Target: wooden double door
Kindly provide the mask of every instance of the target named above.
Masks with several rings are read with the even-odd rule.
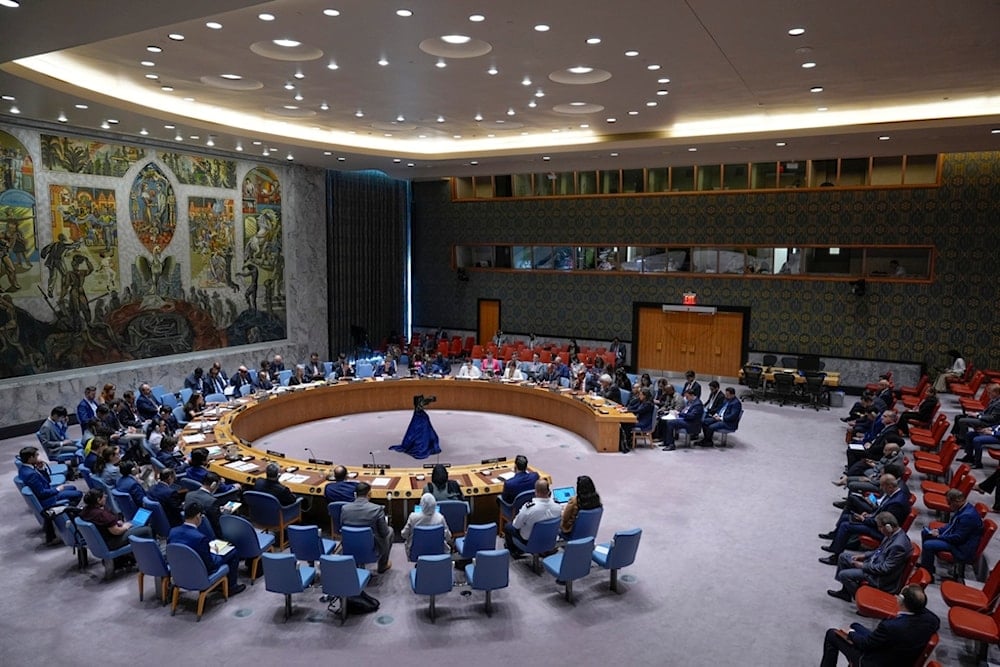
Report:
[[[659,307],[640,307],[638,311],[637,334],[636,338],[638,367],[680,372],[690,369],[702,376],[736,376],[742,364],[744,332],[744,312],[724,312],[708,313],[664,311]]]

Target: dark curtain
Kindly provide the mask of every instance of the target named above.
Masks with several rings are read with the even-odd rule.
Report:
[[[372,348],[377,348],[385,337],[403,332],[406,286],[407,233],[410,199],[409,182],[392,179],[378,171],[352,172],[328,171],[327,176],[327,266],[329,302],[329,336],[331,359],[342,351],[352,355],[358,343],[357,334],[364,331]]]

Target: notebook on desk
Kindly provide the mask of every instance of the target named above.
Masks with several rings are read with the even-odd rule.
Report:
[[[215,540],[211,540],[210,545],[211,553],[219,555],[226,555],[234,549],[234,545],[224,540],[217,539]]]
[[[137,527],[146,526],[151,517],[151,510],[144,508],[138,508],[131,521],[132,525]]]
[[[565,503],[575,495],[575,488],[571,486],[569,487],[561,487],[553,489],[552,494],[554,500],[558,503]]]

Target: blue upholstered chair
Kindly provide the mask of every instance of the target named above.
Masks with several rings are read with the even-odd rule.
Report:
[[[154,399],[158,403],[163,404],[161,400],[161,396],[167,393],[165,386],[160,385],[156,385],[151,387],[151,393]]]
[[[568,541],[562,551],[547,557],[542,562],[545,570],[556,577],[557,581],[563,582],[565,586],[565,596],[567,601],[574,603],[572,587],[575,580],[583,578],[589,574],[594,546],[594,537],[587,537],[579,539]]]
[[[199,596],[197,606],[197,621],[201,619],[207,594],[221,585],[224,598],[228,601],[229,593],[228,579],[229,565],[223,565],[210,575],[200,556],[191,548],[186,545],[177,543],[168,543],[166,547],[166,554],[170,569],[173,585],[173,590],[171,616],[175,614],[178,604],[181,590],[199,591]]]
[[[167,563],[156,540],[134,536],[130,536],[129,541],[132,547],[132,552],[136,560],[138,571],[137,575],[140,601],[144,599],[144,577],[148,575],[154,577],[158,596],[164,606],[167,602],[170,583],[170,571]]]
[[[138,508],[136,507],[132,498],[128,493],[111,488],[110,493],[113,498],[115,503],[126,521],[132,520]]]
[[[630,400],[631,396],[631,391],[624,389],[620,389],[621,405],[627,405]]]
[[[358,567],[363,567],[369,563],[377,562],[379,558],[379,553],[375,545],[374,534],[370,527],[343,526],[341,548],[342,554],[353,556]]]
[[[341,534],[341,513],[344,506],[349,503],[342,501],[336,501],[328,504],[328,513],[331,519],[331,535],[338,538]]]
[[[242,517],[224,513],[220,518],[220,526],[223,534],[222,538],[234,545],[239,559],[249,561],[251,586],[255,582],[261,557],[264,553],[270,551],[275,541],[274,535],[256,530],[251,523]]]
[[[106,499],[106,508],[113,513],[118,514],[122,514],[122,509],[118,506],[116,498],[111,493],[112,489],[108,487],[106,483],[99,477],[94,475],[89,476],[90,489],[99,489],[104,492]]]
[[[443,553],[444,543],[444,525],[437,525],[435,526],[417,526],[414,528],[409,551],[407,555],[410,562],[417,562],[420,556],[427,555],[437,555]]]
[[[453,539],[465,534],[467,518],[470,512],[470,508],[467,501],[457,500],[442,500],[437,503],[438,510],[444,516]]]
[[[284,621],[286,622],[292,613],[292,607],[291,596],[296,593],[301,593],[308,587],[312,585],[317,573],[316,568],[306,565],[299,565],[294,555],[286,553],[264,553],[263,558],[263,567],[266,590],[285,595]]]
[[[70,547],[77,558],[77,569],[83,571],[89,563],[85,540],[69,517],[64,511],[52,517],[53,526],[57,534],[64,544]]]
[[[187,387],[185,387],[179,390],[179,400],[182,405],[186,404],[193,394],[194,393],[192,389]]]
[[[611,543],[597,545],[592,554],[592,561],[601,567],[610,571],[610,587],[612,591],[618,592],[617,581],[617,574],[619,569],[631,565],[635,559],[642,532],[638,527],[630,530],[616,532]]]
[[[325,361],[321,363],[323,363],[324,373],[324,377],[329,377],[333,372],[333,361]]]
[[[283,370],[278,372],[278,381],[281,386],[288,386],[292,375],[292,370]]]
[[[349,555],[324,555],[320,557],[321,581],[324,595],[330,598],[339,599],[340,603],[341,626],[347,620],[347,598],[361,593],[370,580],[372,574],[365,569],[357,567],[354,558]]]
[[[361,378],[368,378],[373,376],[374,370],[374,366],[370,362],[364,361],[359,361],[356,366],[356,377]]]
[[[254,386],[250,383],[245,383],[239,387],[239,392],[242,397],[250,396],[254,391]]]
[[[217,403],[226,403],[230,400],[225,394],[221,393],[210,393],[205,396],[205,400],[206,404]]]
[[[499,514],[498,521],[501,535],[505,533],[505,524],[511,521],[516,514],[523,505],[533,498],[534,494],[534,490],[530,489],[520,493],[514,498],[513,502],[508,504],[498,495]]]
[[[43,513],[43,509],[40,502],[30,488],[26,486],[21,486],[21,494],[33,516],[34,516],[39,525],[44,527],[46,519]],[[67,505],[68,501],[58,501],[55,505]]]
[[[498,550],[482,550],[476,554],[474,563],[466,565],[465,570],[468,583],[473,590],[485,590],[485,609],[488,616],[492,616],[492,602],[491,595],[492,591],[507,587],[509,583],[509,552],[506,548]]]
[[[114,550],[110,549],[96,526],[92,523],[76,517],[74,521],[90,552],[103,562],[105,570],[104,580],[110,579],[114,571],[114,559],[131,553],[131,544],[126,544]]]
[[[603,507],[599,507],[594,509],[582,510],[579,511],[571,533],[566,537],[567,541],[575,540],[587,537],[596,539],[603,514]]]
[[[720,435],[720,444],[724,447],[728,445],[728,435],[737,431],[744,412],[741,411],[737,418],[733,428],[724,425],[717,428],[716,433]]]
[[[455,540],[456,550],[462,559],[470,560],[474,558],[479,551],[494,550],[496,546],[497,528],[496,522],[486,524],[474,524],[469,526],[466,535]]]
[[[201,488],[201,483],[194,479],[186,477],[177,477],[177,484],[191,491],[192,490],[197,490]]]
[[[167,391],[159,396],[159,401],[161,405],[173,409],[180,407],[180,404],[176,396],[172,392]]]
[[[53,486],[57,486],[65,483],[66,479],[65,477],[68,469],[68,465],[61,463],[49,462],[48,465],[50,476],[50,484]],[[23,464],[19,456],[20,455],[15,455],[14,460],[17,471],[19,472]]]
[[[264,530],[275,531],[278,540],[279,550],[283,550],[285,546],[284,530],[289,525],[298,523],[301,519],[301,512],[302,498],[297,498],[295,502],[287,506],[281,506],[276,497],[267,493],[252,491],[248,491],[243,493],[243,500],[248,509],[251,522]]]
[[[298,560],[305,561],[311,566],[323,555],[331,554],[339,544],[334,540],[321,537],[317,525],[309,526],[289,526],[287,530],[290,549]]]
[[[453,585],[451,555],[445,554],[421,556],[418,560],[416,566],[410,573],[411,588],[415,594],[430,596],[430,604],[429,611],[432,622],[436,621],[436,596],[450,592]]]
[[[166,539],[169,535],[171,527],[165,511],[159,502],[148,497],[143,499],[143,507],[151,511],[152,513],[149,524],[156,536],[162,539]]]
[[[172,414],[179,424],[183,426],[188,423],[186,412],[183,406],[179,405],[172,409]]]
[[[541,554],[550,552],[555,550],[560,524],[560,516],[534,523],[529,540],[523,541],[515,531],[512,542],[523,552],[532,555],[532,568],[537,574],[541,573],[539,562]]]

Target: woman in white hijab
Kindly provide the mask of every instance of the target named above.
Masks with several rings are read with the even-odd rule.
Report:
[[[405,541],[406,552],[409,556],[414,530],[417,526],[429,526],[444,525],[444,542],[442,546],[442,553],[450,553],[450,545],[451,535],[443,515],[437,512],[437,501],[431,493],[425,493],[421,498],[420,504],[409,516],[401,534]]]

